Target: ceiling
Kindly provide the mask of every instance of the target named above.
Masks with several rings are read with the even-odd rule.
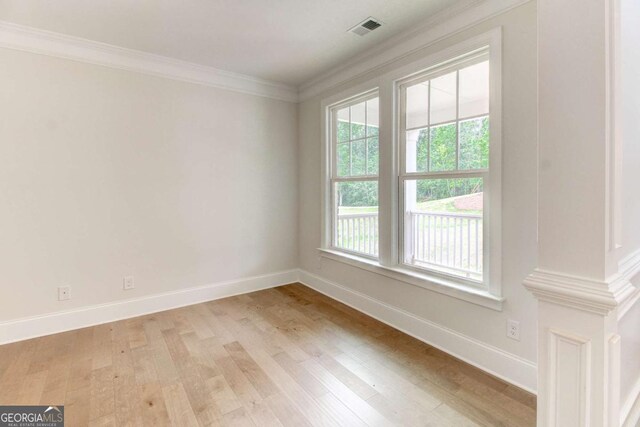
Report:
[[[418,26],[434,14],[457,2],[457,0],[192,0],[186,1],[152,0],[0,0],[0,20],[152,53],[296,86],[308,81],[396,34]],[[348,33],[347,29],[372,15],[384,23],[382,27],[363,37]]]

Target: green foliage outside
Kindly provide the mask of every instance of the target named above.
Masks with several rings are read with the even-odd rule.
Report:
[[[337,168],[338,176],[351,176],[374,175],[378,173],[379,159],[378,128],[376,127],[339,121],[337,128],[338,135],[337,154],[338,161]],[[448,124],[433,127],[421,131],[417,143],[417,171],[456,171],[456,124]],[[458,169],[463,170],[482,169],[488,167],[489,144],[489,118],[485,117],[460,122],[460,150],[458,159]],[[417,202],[422,203],[480,192],[482,191],[482,181],[479,177],[471,179],[439,179],[419,180],[417,186]],[[363,207],[378,206],[378,186],[376,182],[344,182],[338,184],[337,193],[339,206],[352,207]],[[350,138],[365,138],[361,140],[349,142]]]
[[[378,128],[373,126],[368,126],[353,123],[350,127],[348,122],[339,121],[337,130],[338,132],[337,157],[338,161],[337,168],[338,176],[351,176],[376,175],[379,169]],[[365,138],[350,142],[349,128],[351,128],[352,139]]]
[[[378,204],[378,183],[370,181],[360,181],[356,182],[341,182],[337,184],[337,188],[338,206],[368,207],[377,206]]]
[[[489,117],[460,122],[460,152],[459,169],[465,170],[478,169],[484,169],[489,167]]]
[[[431,171],[449,171],[456,170],[456,124],[431,127],[429,135],[426,130],[421,132],[417,143],[417,168],[418,172]],[[460,141],[459,170],[483,169],[488,167],[489,141],[489,119],[485,117],[478,119],[460,122]],[[417,203],[447,198],[481,191],[481,179],[454,180],[450,179],[435,179],[433,180],[419,180],[417,187]],[[430,153],[427,147],[430,141]]]

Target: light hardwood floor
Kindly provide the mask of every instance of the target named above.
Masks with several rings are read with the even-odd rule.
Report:
[[[83,329],[0,346],[0,404],[64,404],[67,426],[145,425],[322,426],[400,425],[405,426],[535,426],[535,397],[302,285],[295,284]]]

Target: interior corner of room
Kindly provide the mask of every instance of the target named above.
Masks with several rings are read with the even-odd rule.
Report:
[[[640,7],[635,0],[481,0],[311,2],[294,0],[165,4],[60,0],[45,4],[36,0],[0,0],[0,414],[22,405],[63,406],[67,425],[507,425],[632,427],[640,423],[640,191],[638,186],[640,90]]]

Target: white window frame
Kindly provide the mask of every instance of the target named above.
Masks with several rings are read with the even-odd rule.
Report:
[[[502,310],[503,302],[501,280],[502,265],[501,246],[502,237],[501,210],[502,113],[501,106],[502,43],[501,28],[496,28],[488,32],[478,35],[437,52],[424,55],[422,59],[409,63],[403,58],[397,61],[405,64],[393,68],[393,63],[387,65],[384,74],[334,93],[321,101],[321,118],[322,162],[321,173],[322,213],[321,217],[322,227],[320,254],[323,258],[343,263],[403,282],[498,311]],[[483,223],[490,232],[484,236],[487,249],[483,251],[487,268],[483,268],[484,286],[474,286],[451,277],[434,274],[429,271],[412,269],[403,263],[401,258],[402,230],[401,217],[404,213],[403,192],[401,185],[401,166],[400,115],[400,94],[399,85],[412,77],[427,73],[484,51],[488,52],[490,67],[490,167],[489,178],[485,182]],[[334,249],[331,244],[333,202],[330,189],[331,181],[332,154],[330,132],[330,107],[363,94],[378,90],[380,115],[379,130],[380,169],[378,177],[379,213],[379,258],[376,260]]]
[[[347,99],[328,107],[329,111],[329,153],[330,161],[329,166],[331,171],[330,176],[330,191],[332,201],[330,222],[331,230],[331,237],[329,247],[333,250],[377,261],[378,257],[340,247],[336,245],[337,234],[338,230],[335,221],[337,217],[337,204],[335,190],[335,184],[342,182],[350,182],[375,181],[380,186],[379,173],[374,175],[339,176],[337,172],[338,156],[337,143],[338,145],[337,130],[337,114],[338,110],[380,97],[376,88],[365,93]],[[365,107],[365,128],[368,128],[367,117],[367,111]],[[369,138],[366,134],[362,139],[366,140]],[[350,137],[349,141],[350,145],[354,141]],[[350,163],[354,160],[350,156]]]
[[[489,220],[491,208],[489,197],[491,184],[491,153],[493,149],[491,127],[491,99],[489,103],[490,111],[486,114],[460,119],[459,114],[459,92],[456,97],[456,119],[434,125],[439,126],[456,123],[457,151],[460,146],[460,134],[459,123],[481,117],[489,117],[489,132],[490,136],[489,159],[489,168],[481,169],[425,172],[406,172],[406,132],[413,129],[406,129],[406,88],[413,85],[435,79],[442,76],[485,61],[490,61],[488,48],[472,53],[440,67],[396,82],[400,101],[398,106],[399,114],[398,136],[400,156],[399,203],[400,210],[399,217],[400,232],[399,237],[399,259],[402,267],[418,272],[441,277],[464,285],[481,289],[488,289],[490,281],[490,245],[491,225]],[[482,279],[478,281],[461,277],[435,268],[420,267],[404,262],[407,245],[405,240],[408,233],[408,226],[405,221],[407,214],[405,207],[405,182],[413,180],[452,179],[458,178],[481,178],[483,182],[483,207],[482,232],[483,236]],[[430,129],[432,125],[429,120],[427,125],[418,128]],[[457,75],[456,86],[459,91],[459,76]]]

